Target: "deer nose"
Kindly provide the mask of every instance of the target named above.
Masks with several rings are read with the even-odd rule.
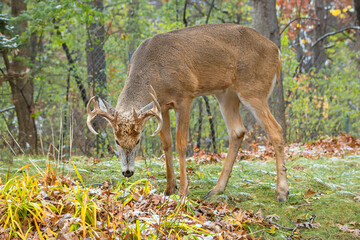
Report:
[[[134,172],[129,170],[125,170],[127,171],[123,171],[122,174],[126,177],[131,177],[132,176]]]

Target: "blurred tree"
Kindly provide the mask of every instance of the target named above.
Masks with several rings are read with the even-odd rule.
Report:
[[[105,72],[106,70],[105,52],[104,50],[105,34],[104,21],[103,23],[102,13],[104,9],[104,0],[93,0],[92,2],[88,2],[88,4],[92,5],[93,9],[92,17],[87,20],[92,22],[86,22],[86,27],[88,38],[86,44],[87,65],[88,79],[88,83],[94,88],[96,96],[101,96],[102,98],[107,99],[107,81]],[[94,126],[96,130],[104,131],[106,127],[107,123],[105,119],[101,117],[97,117],[94,121]],[[102,135],[96,135],[96,145],[97,153],[101,152],[100,148],[105,145],[105,137]]]
[[[100,0],[81,1],[65,0],[16,0],[12,2],[26,2],[28,9],[8,23],[15,27],[19,36],[17,42],[12,38],[16,35],[1,32],[0,38],[8,45],[21,42],[20,52],[1,46],[1,60],[3,74],[0,78],[0,108],[4,110],[11,106],[11,91],[15,92],[8,82],[8,71],[18,61],[24,69],[14,77],[26,79],[15,83],[27,83],[26,87],[20,89],[31,99],[35,98],[37,112],[33,110],[26,114],[35,117],[40,141],[41,150],[51,148],[57,144],[59,138],[71,135],[64,128],[70,129],[68,120],[72,118],[73,140],[73,153],[82,154],[96,154],[94,136],[87,131],[85,118],[84,107],[88,101],[86,81],[95,83],[96,94],[105,95],[111,103],[115,103],[125,81],[129,60],[134,50],[143,40],[156,34],[184,27],[185,20],[189,26],[205,23],[207,18],[210,23],[232,22],[237,24],[248,25],[253,21],[253,25],[279,45],[276,35],[279,31],[274,19],[275,11],[273,1],[247,0],[206,1],[184,0],[158,0],[104,1],[105,7],[95,7]],[[324,134],[337,134],[343,130],[359,134],[359,65],[359,57],[360,39],[359,30],[352,25],[359,25],[360,0],[277,0],[276,12],[281,28],[282,59],[286,97],[287,137],[291,141],[303,141],[312,139]],[[190,127],[192,142],[211,152],[215,141],[218,152],[224,151],[227,146],[228,134],[215,99],[208,98],[211,111],[209,121],[201,117],[207,117],[207,110],[202,98],[194,105]],[[161,152],[160,139],[144,137],[142,143],[145,155],[156,155]],[[7,112],[5,118],[0,118],[0,129],[6,131],[6,122],[14,133],[11,124],[21,124]],[[107,86],[106,92],[101,93],[95,78],[97,73]],[[0,6],[1,11],[10,13],[12,1],[1,1]],[[144,135],[151,134],[156,126],[156,122],[150,121]],[[21,31],[20,19],[26,21],[25,32]],[[94,54],[98,43],[103,49],[101,54]],[[315,60],[320,56],[315,51],[320,46],[318,53],[325,53],[321,61]],[[106,61],[97,64],[91,61],[98,61],[103,56]],[[171,117],[172,125],[177,121],[172,111]],[[250,14],[257,9],[264,10],[254,15]],[[17,102],[23,96],[12,95]],[[111,135],[102,134],[109,137],[108,144],[113,142]],[[32,93],[27,90],[32,83],[34,87]],[[62,118],[63,128],[57,128]],[[104,153],[107,145],[101,143]],[[105,33],[99,33],[105,25]],[[271,3],[272,10],[265,7]],[[278,96],[276,88],[273,94]],[[215,138],[209,138],[215,132]],[[183,12],[186,3],[185,17]],[[65,119],[66,114],[71,117]],[[271,100],[269,106],[274,104]],[[209,124],[211,118],[213,125]]]
[[[327,25],[328,13],[327,9],[328,9],[327,3],[323,0],[316,0],[315,3],[315,12],[317,19],[319,19],[315,25],[314,32],[315,30],[315,39],[318,39],[326,33],[327,31],[328,26]],[[315,68],[315,71],[319,71],[324,64],[327,59],[327,55],[325,50],[326,40],[320,42],[313,48],[311,61],[305,66],[305,71],[308,72],[313,68]]]
[[[354,0],[353,3],[356,14],[355,23],[355,25],[360,26],[360,0]],[[356,36],[356,45],[355,47],[357,51],[360,51],[360,31],[358,31],[355,36]],[[360,61],[358,61],[359,62],[360,64]]]
[[[7,72],[6,77],[10,84],[12,96],[12,101],[14,105],[18,121],[18,140],[21,147],[32,153],[37,153],[37,132],[35,122],[34,90],[33,77],[30,70],[30,63],[35,62],[36,46],[36,35],[32,33],[30,39],[22,38],[21,43],[17,50],[12,52],[12,54],[8,51],[3,51],[3,57]],[[11,0],[11,12],[14,17],[17,17],[28,8],[24,0]],[[27,21],[25,20],[17,19],[15,31],[21,36],[27,30]]]
[[[253,0],[253,9],[252,24],[253,28],[271,40],[280,48],[280,35],[277,17],[276,8],[276,0]],[[282,73],[280,77],[279,85],[275,86],[271,97],[269,101],[269,104],[274,116],[283,129],[283,135],[285,140],[286,134],[285,107],[284,99],[283,86],[283,78]]]
[[[105,31],[104,24],[102,19],[101,14],[104,9],[104,0],[94,0],[88,3],[94,7],[94,13],[100,13],[92,18],[92,22],[86,22],[86,26],[88,37],[86,45],[87,63],[87,68],[89,79],[88,78],[89,83],[93,86],[96,91],[96,94],[102,97],[106,97],[106,87],[107,89],[106,79],[105,68],[106,70],[105,53],[103,47],[105,39]]]
[[[360,0],[354,0],[354,8],[356,12],[356,17],[357,25],[360,25]]]

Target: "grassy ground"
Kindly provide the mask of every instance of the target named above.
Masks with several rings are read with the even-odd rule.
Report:
[[[265,215],[277,215],[281,218],[277,221],[280,225],[294,228],[294,222],[308,219],[313,215],[317,216],[314,222],[319,222],[320,226],[316,229],[301,229],[299,237],[303,239],[358,239],[355,235],[339,230],[337,224],[346,224],[352,227],[351,223],[356,222],[355,228],[360,228],[360,202],[355,201],[355,197],[360,196],[360,156],[347,156],[343,158],[311,159],[299,159],[287,162],[288,174],[290,186],[290,196],[289,201],[281,205],[275,199],[275,188],[276,170],[274,161],[239,161],[235,165],[226,190],[223,195],[213,197],[209,200],[214,202],[227,201],[231,206],[243,209],[250,209],[256,212],[261,208]],[[122,178],[120,162],[109,158],[98,160],[82,157],[72,158],[86,184],[100,184],[108,179],[115,184]],[[190,188],[190,197],[199,198],[205,195],[216,183],[222,167],[222,163],[197,165],[193,162],[188,162],[187,165]],[[150,159],[137,161],[135,175],[128,181],[133,181],[143,178],[149,178],[155,188],[163,192],[166,183],[165,176],[165,164],[162,160]],[[12,165],[2,160],[0,168],[0,175],[2,183],[6,181],[6,175],[12,175],[20,168],[30,162],[29,156],[13,159]],[[273,234],[261,231],[262,236],[266,239],[285,239],[291,232],[284,230],[278,230]],[[76,177],[72,166],[68,163],[59,163],[58,172]],[[43,157],[30,159],[44,170],[46,161]],[[176,160],[175,169],[177,177],[179,168],[178,162]],[[31,166],[30,171],[36,172],[35,168]],[[258,228],[254,227],[251,231],[256,232]]]

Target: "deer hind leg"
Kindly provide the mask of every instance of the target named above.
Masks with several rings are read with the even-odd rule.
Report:
[[[180,170],[180,183],[179,194],[182,196],[187,196],[189,191],[188,190],[188,183],[186,173],[186,151],[188,139],[188,135],[190,118],[190,109],[191,101],[186,101],[179,104],[175,109],[177,122],[176,137],[176,145],[179,158]]]
[[[174,194],[176,189],[176,180],[174,172],[173,161],[172,148],[171,139],[171,135],[170,120],[169,111],[168,110],[164,112],[162,112],[163,122],[163,126],[160,135],[162,146],[164,150],[166,163],[166,168],[167,184],[165,194],[168,195]]]
[[[213,195],[219,194],[225,190],[228,181],[233,167],[234,162],[246,131],[242,121],[239,108],[240,104],[240,101],[235,91],[228,89],[224,93],[218,94],[217,93],[216,97],[220,105],[221,112],[225,121],[228,130],[229,138],[229,148],[228,153],[225,160],[221,174],[215,187],[204,196],[205,199]]]
[[[283,143],[284,145],[283,136],[283,131],[281,127],[275,119],[271,113],[268,106],[267,99],[250,98],[244,99],[239,95],[242,103],[252,112],[263,127],[269,136],[275,150],[276,159],[277,177],[277,184],[275,189],[278,201],[286,201],[288,197],[289,193],[289,189],[287,177],[286,172],[285,161],[285,157]]]

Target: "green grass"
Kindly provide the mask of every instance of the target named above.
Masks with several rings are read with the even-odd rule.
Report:
[[[276,200],[274,191],[275,187],[276,171],[274,161],[239,161],[235,165],[225,192],[221,195],[213,197],[209,200],[214,202],[227,201],[231,206],[243,209],[250,209],[256,212],[261,208],[264,215],[275,214],[281,218],[277,221],[281,226],[294,227],[294,221],[308,219],[312,214],[316,216],[315,222],[319,222],[320,226],[316,229],[300,229],[300,236],[304,239],[357,239],[354,234],[341,232],[336,224],[348,224],[352,222],[357,222],[356,228],[360,228],[360,202],[356,202],[354,198],[360,195],[360,156],[346,156],[342,158],[312,159],[300,159],[286,162],[290,187],[290,200],[281,205]],[[108,180],[115,184],[122,178],[120,161],[108,158],[97,160],[82,157],[72,158],[86,185],[100,183]],[[188,162],[187,166],[190,189],[190,197],[199,198],[205,195],[216,183],[222,167],[222,163],[198,165],[193,162]],[[137,161],[135,174],[129,182],[149,177],[154,188],[158,188],[160,192],[164,191],[166,183],[165,177],[166,173],[165,162],[154,159],[148,159],[145,164],[144,160]],[[6,180],[6,175],[12,175],[20,168],[29,163],[29,156],[14,158],[12,165],[3,160],[0,169],[0,176],[3,184]],[[284,230],[278,230],[273,234],[261,231],[262,237],[269,239],[285,239],[291,232]],[[76,178],[77,176],[72,165],[68,163],[60,163],[57,172],[64,174],[69,174]],[[31,160],[44,170],[46,163],[45,158],[38,157]],[[176,175],[179,176],[179,168],[178,161],[175,161],[175,167]],[[35,167],[30,167],[29,174],[38,173]],[[258,227],[254,226],[252,232],[256,231]]]

